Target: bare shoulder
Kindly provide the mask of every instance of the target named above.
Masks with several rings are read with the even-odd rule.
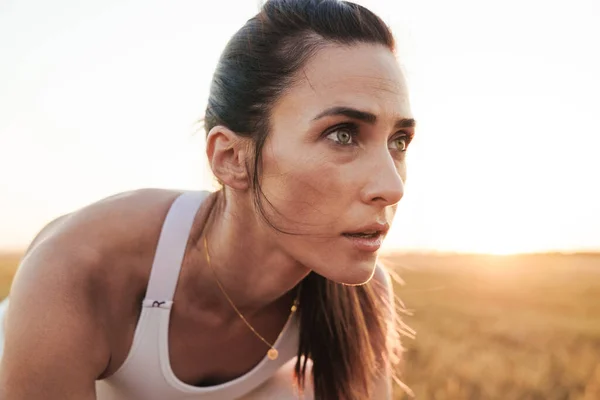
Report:
[[[121,193],[100,200],[73,212],[59,217],[47,224],[32,241],[26,253],[26,257],[44,242],[51,241],[67,254],[76,248],[81,252],[101,254],[110,254],[125,247],[131,248],[132,243],[136,249],[143,246],[158,232],[170,205],[181,192],[161,189],[141,189],[133,191]]]
[[[106,198],[58,219],[47,225],[33,241],[19,266],[10,291],[10,303],[5,320],[6,334],[5,351],[0,368],[0,388],[19,387],[26,391],[26,377],[42,372],[51,387],[51,381],[79,377],[78,381],[87,382],[88,387],[77,389],[83,392],[93,389],[93,381],[105,371],[111,359],[115,332],[111,328],[117,318],[126,318],[122,307],[112,306],[124,301],[134,300],[137,292],[144,289],[163,220],[171,204],[181,192],[155,189],[143,189]],[[35,364],[22,354],[37,354]],[[66,368],[56,368],[56,358],[61,358]]]
[[[11,291],[11,295],[24,286],[34,285],[42,277],[41,285],[48,288],[51,283],[60,284],[83,284],[86,280],[95,287],[88,292],[95,295],[111,279],[119,279],[120,271],[115,267],[124,265],[117,260],[143,258],[147,253],[151,253],[157,241],[164,218],[171,204],[181,192],[158,189],[143,189],[111,196],[56,219],[44,227],[31,243],[17,271]]]
[[[116,298],[114,293],[125,294],[129,290],[134,291],[137,280],[142,285],[147,263],[151,262],[165,216],[172,202],[181,192],[158,189],[141,189],[112,196],[98,201],[55,220],[43,228],[31,244],[17,271],[10,293],[11,297],[24,286],[43,285],[44,288],[35,288],[36,292],[52,288],[56,289],[60,285],[77,285],[90,286],[85,294],[93,297],[94,302],[106,297]]]
[[[44,227],[31,243],[17,271],[10,292],[11,299],[21,291],[41,293],[47,290],[68,290],[73,285],[88,288],[83,295],[92,296],[92,300],[97,301],[111,292],[123,293],[124,287],[115,287],[122,282],[131,283],[135,281],[131,276],[143,274],[140,267],[146,259],[153,256],[153,251],[158,239],[163,220],[172,202],[181,192],[157,189],[143,189],[115,195],[101,200],[54,220]]]

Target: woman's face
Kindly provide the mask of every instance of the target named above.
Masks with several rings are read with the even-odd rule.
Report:
[[[394,55],[382,45],[359,44],[350,46],[329,46],[319,51],[300,72],[296,81],[274,105],[271,114],[271,129],[263,150],[261,188],[274,209],[263,199],[268,218],[278,228],[301,235],[277,234],[277,244],[282,250],[307,267],[331,280],[348,284],[362,284],[372,276],[379,247],[404,192],[406,149],[415,131],[405,81]]]

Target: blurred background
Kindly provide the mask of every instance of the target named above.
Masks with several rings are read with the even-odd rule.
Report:
[[[389,23],[398,40],[398,58],[407,75],[418,131],[408,156],[409,170],[406,192],[382,256],[404,281],[396,290],[409,312],[402,318],[417,332],[415,339],[406,338],[403,380],[419,399],[600,399],[600,73],[600,2],[594,0],[549,1],[527,0],[495,2],[468,0],[358,0]],[[0,3],[0,287],[0,299],[6,295],[23,249],[47,221],[115,193],[145,187],[213,189],[204,154],[204,133],[198,123],[205,107],[210,79],[218,57],[229,37],[259,10],[259,0],[228,0],[219,2],[134,0],[75,1],[5,0]]]

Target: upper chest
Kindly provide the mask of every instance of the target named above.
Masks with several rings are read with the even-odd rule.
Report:
[[[231,319],[226,323],[222,323],[208,312],[193,307],[182,301],[178,302],[176,297],[169,313],[166,329],[166,338],[156,337],[156,343],[147,345],[165,348],[165,357],[178,380],[190,385],[206,386],[225,382],[243,375],[251,370],[263,360],[270,347],[259,338],[241,319]],[[110,330],[112,351],[110,364],[103,374],[103,378],[110,376],[119,370],[129,355],[137,335],[149,335],[148,329],[164,329],[155,325],[138,329],[146,287],[133,279],[129,289],[136,287],[132,294],[115,296],[112,301],[114,308]],[[268,343],[273,344],[279,337],[287,323],[289,315],[286,308],[275,306],[260,314],[248,317],[248,322]],[[114,293],[128,293],[124,287]]]
[[[169,358],[172,370],[179,380],[192,385],[205,386],[223,383],[244,375],[265,359],[267,351],[274,345],[286,329],[290,315],[277,306],[260,314],[250,316],[246,318],[252,329],[240,318],[235,317],[228,319],[225,323],[216,316],[206,313],[187,310],[174,303],[169,321],[168,348]]]

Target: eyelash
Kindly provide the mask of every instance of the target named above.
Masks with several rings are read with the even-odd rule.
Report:
[[[351,144],[342,144],[330,139],[335,145],[345,148],[358,145],[354,142],[359,135],[359,128],[357,124],[351,123],[343,123],[330,128],[322,135],[326,138],[332,134],[341,131],[347,131],[351,135],[353,143]],[[403,153],[406,152],[411,141],[414,135],[406,131],[398,131],[402,134],[396,136],[391,140],[405,139],[406,144],[404,150],[399,151]]]

